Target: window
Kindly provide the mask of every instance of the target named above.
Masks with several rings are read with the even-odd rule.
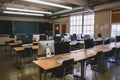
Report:
[[[94,13],[83,13],[85,14],[80,14],[76,16],[71,16],[70,19],[70,34],[74,34],[72,33],[87,35],[85,34],[94,35]]]
[[[93,35],[94,33],[94,14],[93,13],[91,14],[87,13],[89,14],[84,14],[84,18],[83,31],[83,35],[90,34],[88,35]]]
[[[120,23],[116,24],[112,24],[111,29],[111,37],[115,37],[116,35],[120,35]]]
[[[82,34],[82,15],[78,15],[80,16],[71,16],[70,19],[70,34],[76,33],[77,34]]]

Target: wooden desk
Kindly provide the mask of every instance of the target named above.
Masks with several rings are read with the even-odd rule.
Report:
[[[80,60],[81,64],[81,71],[82,69],[81,73],[82,75],[80,76],[83,76],[82,78],[84,78],[84,64],[84,60],[85,60],[94,56],[96,56],[94,54],[92,55],[87,52],[83,51],[75,53],[69,53],[63,56],[62,59],[69,59],[74,58],[75,62],[79,62]],[[56,62],[60,59],[54,57],[54,58],[39,60],[33,61],[34,65],[35,64],[39,67],[41,67],[39,68],[43,70],[44,70],[44,71],[45,76],[47,71],[48,71],[58,67],[62,65]],[[46,80],[46,76],[45,77],[44,75],[44,80]],[[39,77],[41,78],[41,76]],[[41,80],[43,79],[39,79]],[[42,70],[40,70],[40,71],[41,71]],[[41,72],[40,73],[41,75]]]
[[[24,50],[25,47],[14,47],[13,50],[17,52],[17,51],[21,51]],[[38,49],[38,45],[33,45],[29,47],[32,47],[32,49]]]
[[[79,52],[72,52],[65,55],[64,55],[62,59],[67,59],[74,58],[75,62],[81,62],[81,79],[84,80],[84,70],[85,60],[91,58],[95,56],[98,51],[101,51],[105,52],[110,50],[114,47],[118,47],[119,46],[120,48],[120,43],[114,43],[116,42],[112,43],[111,43],[107,45],[103,45],[95,46],[94,48],[86,50],[83,50]],[[56,62],[60,59],[54,57],[54,58],[40,60],[36,60],[32,62],[40,68],[40,69],[44,70],[44,80],[46,80],[46,72],[53,69],[58,67],[61,66],[59,63]],[[40,80],[42,80],[41,77],[41,71],[40,74]]]
[[[13,50],[15,54],[15,63],[17,68],[21,68],[22,66],[21,53],[23,53],[25,47],[13,47]],[[37,50],[38,49],[38,45],[33,45],[29,47],[32,47],[32,49]]]

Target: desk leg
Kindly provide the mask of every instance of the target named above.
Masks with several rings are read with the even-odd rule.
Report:
[[[41,72],[39,73],[40,75],[39,74],[40,79],[41,80],[42,80],[42,70],[41,67],[39,71]]]
[[[85,80],[84,76],[85,72],[84,74],[84,69],[85,61],[83,61],[85,60],[81,61],[81,80]]]
[[[40,80],[47,80],[46,77],[46,71],[40,68],[40,76],[39,74]],[[42,72],[44,76],[44,78],[42,78],[42,77]]]
[[[46,77],[46,71],[44,69],[44,80],[48,80],[46,79],[47,75]]]

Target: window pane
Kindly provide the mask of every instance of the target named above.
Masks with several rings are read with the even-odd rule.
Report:
[[[83,29],[84,27],[83,31],[84,35],[89,34],[89,35],[93,35],[94,37],[94,14],[89,13],[91,14],[87,13],[89,14],[84,14],[84,22]]]
[[[120,35],[120,24],[112,24],[111,29],[111,37],[115,37],[116,35]]]

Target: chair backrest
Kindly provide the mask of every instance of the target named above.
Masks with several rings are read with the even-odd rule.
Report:
[[[116,55],[117,53],[116,49],[117,51],[116,47],[113,47],[112,50],[108,51],[104,54],[106,57],[111,57]]]
[[[116,42],[120,42],[120,36],[116,36]]]
[[[24,54],[27,55],[32,55],[32,51],[33,51],[32,47],[25,47],[24,50]]]
[[[103,53],[104,52],[101,51],[97,52],[97,53],[95,57],[95,60],[99,61],[100,60],[103,58]]]
[[[60,67],[62,67],[64,71],[64,75],[71,74],[73,74],[74,64],[74,59],[69,59],[64,61],[63,60],[62,66]]]
[[[115,46],[114,48],[113,46],[111,56],[115,56],[117,54],[117,50]]]

